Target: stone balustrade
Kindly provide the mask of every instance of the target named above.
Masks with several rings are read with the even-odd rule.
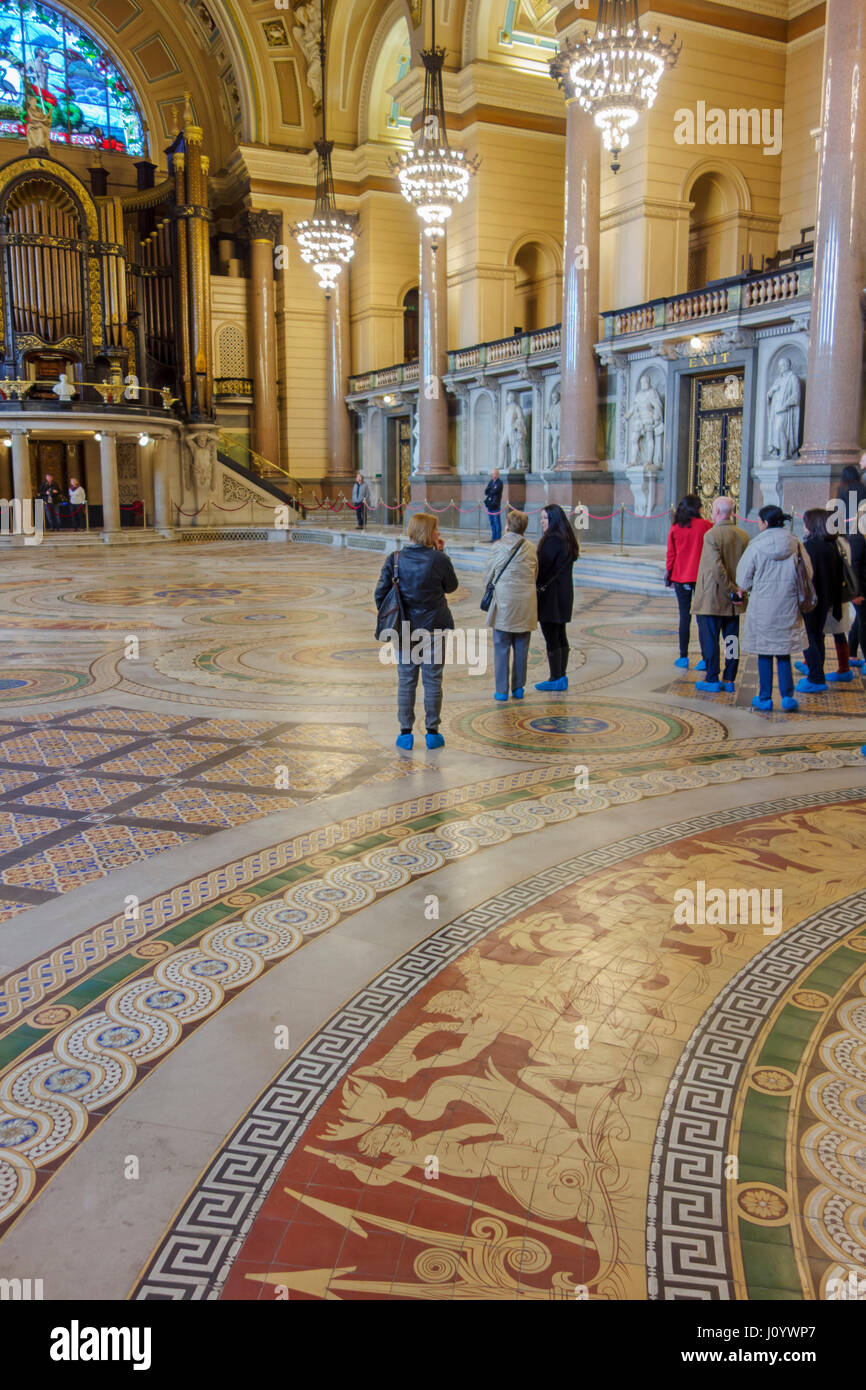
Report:
[[[736,277],[690,292],[603,314],[605,340],[743,311],[811,295],[812,281],[812,262],[804,259],[796,264],[776,271],[758,272]]]

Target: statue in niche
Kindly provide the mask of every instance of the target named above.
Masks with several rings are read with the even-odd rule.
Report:
[[[546,418],[546,428],[549,433],[549,462],[551,469],[556,469],[559,457],[560,437],[561,397],[560,387],[555,387],[551,395]]]
[[[322,75],[320,51],[320,15],[317,5],[310,3],[303,3],[295,6],[293,35],[306,60],[306,73],[307,83],[313,94],[315,110],[319,108],[322,102]]]
[[[500,445],[501,465],[505,470],[525,471],[527,466],[527,427],[524,412],[513,396],[506,406]]]
[[[645,372],[641,377],[632,407],[623,415],[626,421],[634,418],[630,456],[634,466],[661,468],[663,461],[664,435],[664,405],[658,390],[654,387],[650,376]]]
[[[189,436],[185,443],[188,455],[188,474],[190,487],[200,495],[209,495],[214,486],[216,455],[216,438],[207,432],[200,432]]]
[[[797,457],[801,414],[801,383],[792,366],[788,356],[780,358],[778,374],[769,389],[767,397],[769,414],[768,445],[768,454],[785,461]]]

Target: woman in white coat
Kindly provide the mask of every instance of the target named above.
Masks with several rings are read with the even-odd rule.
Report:
[[[741,639],[742,650],[758,655],[759,693],[751,702],[757,710],[773,709],[773,660],[775,656],[782,710],[794,712],[799,708],[794,692],[791,654],[804,648],[806,636],[799,603],[798,565],[802,566],[801,574],[812,579],[811,561],[799,541],[783,524],[789,519],[778,506],[765,506],[759,510],[760,531],[750,542],[738,563],[735,582],[740,591],[750,593]]]
[[[493,629],[495,686],[495,700],[507,702],[509,689],[509,664],[511,668],[510,684],[514,699],[523,700],[531,635],[537,625],[538,615],[536,586],[537,560],[535,547],[524,539],[529,517],[525,513],[513,509],[508,515],[506,534],[493,545],[484,575],[484,586],[495,580],[493,599],[487,614],[487,625]]]

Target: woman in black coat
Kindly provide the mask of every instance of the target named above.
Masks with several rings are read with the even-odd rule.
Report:
[[[573,566],[579,555],[579,547],[567,515],[558,504],[549,504],[541,513],[542,536],[538,544],[538,571],[537,582],[539,622],[545,639],[550,675],[548,680],[535,685],[539,691],[564,691],[568,689],[567,667],[569,652],[567,625],[572,618],[574,597],[573,582]]]
[[[813,581],[818,601],[814,609],[803,617],[809,644],[804,653],[807,675],[797,683],[796,690],[807,693],[825,693],[828,689],[824,672],[825,652],[824,628],[828,613],[838,622],[842,616],[843,590],[843,568],[835,536],[828,533],[826,509],[810,509],[803,516],[806,537],[803,545],[810,558],[813,570]]]

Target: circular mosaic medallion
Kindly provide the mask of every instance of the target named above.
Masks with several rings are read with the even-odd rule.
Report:
[[[247,907],[255,905],[259,900],[257,894],[239,891],[223,897],[223,901],[226,905],[234,907]]]
[[[66,1022],[74,1016],[77,1011],[69,1005],[51,1005],[38,1010],[32,1015],[31,1022],[34,1027],[44,1028],[57,1026]]]
[[[799,1007],[811,1011],[822,1011],[829,1005],[829,997],[825,994],[812,990],[801,990],[792,995],[792,1002]]]
[[[92,1082],[93,1076],[90,1071],[82,1067],[65,1067],[50,1073],[43,1078],[43,1085],[48,1092],[59,1094],[70,1094],[80,1090]]]
[[[792,1090],[795,1082],[794,1075],[777,1067],[764,1067],[756,1070],[751,1077],[752,1085],[759,1090],[767,1094],[783,1094]]]
[[[132,954],[139,958],[150,959],[158,957],[163,955],[171,949],[170,944],[166,942],[156,941],[143,944],[133,950]]]
[[[691,738],[720,742],[727,736],[724,726],[707,716],[660,705],[648,705],[590,697],[571,696],[550,697],[540,694],[523,702],[475,707],[453,718],[446,727],[446,740],[462,747],[477,750],[480,745],[490,745],[500,755],[526,759],[570,757],[584,758],[605,754],[625,756],[645,753],[649,748],[674,745]]]
[[[736,1200],[739,1211],[747,1219],[758,1224],[779,1224],[786,1220],[789,1213],[789,1205],[787,1197],[775,1188],[762,1184],[751,1184],[742,1187],[737,1194]]]
[[[39,700],[62,694],[69,694],[82,691],[93,683],[89,672],[64,670],[59,668],[29,668],[20,672],[14,677],[5,677],[0,680],[0,704],[6,701],[12,703],[22,700]]]

